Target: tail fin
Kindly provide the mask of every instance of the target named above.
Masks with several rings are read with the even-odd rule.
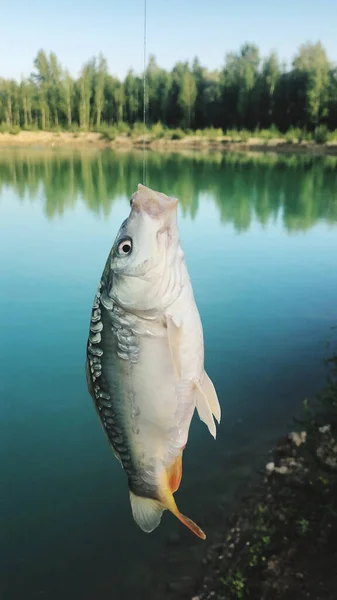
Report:
[[[160,523],[164,507],[157,501],[153,499],[135,495],[132,491],[129,491],[131,507],[134,519],[142,530],[147,533],[151,533]]]

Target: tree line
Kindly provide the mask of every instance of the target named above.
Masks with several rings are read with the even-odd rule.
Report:
[[[152,124],[159,122],[168,127],[181,127],[185,129],[220,128],[224,130],[233,129],[265,129],[273,126],[284,132],[293,126],[310,131],[323,124],[331,130],[337,129],[337,66],[330,61],[322,44],[309,42],[301,45],[289,68],[282,64],[275,52],[262,59],[258,47],[250,43],[243,44],[238,52],[231,52],[226,55],[223,68],[210,72],[196,57],[192,63],[178,62],[170,72],[159,67],[153,54],[149,58],[146,71],[146,101],[147,123]],[[34,60],[33,74],[19,82],[15,80],[0,78],[0,126],[30,129],[71,128],[78,127],[85,131],[99,128],[103,125],[132,125],[142,120],[144,107],[143,92],[143,77],[130,70],[122,82],[108,72],[106,57],[100,54],[85,63],[77,79],[73,78],[67,69],[63,68],[54,52],[48,54],[41,48]]]

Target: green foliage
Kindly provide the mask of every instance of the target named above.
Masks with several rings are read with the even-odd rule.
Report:
[[[113,141],[117,136],[119,133],[117,128],[113,126],[102,126],[95,128],[95,132],[96,131],[101,134],[101,139],[109,141]]]
[[[135,122],[132,127],[131,132],[132,137],[136,138],[142,136],[147,135],[148,133],[148,129],[145,127],[144,129],[144,123],[142,122]]]
[[[237,569],[234,571],[230,570],[226,577],[220,579],[224,586],[226,593],[234,597],[238,600],[243,600],[245,593],[245,585],[246,579],[243,575],[241,571]]]
[[[301,536],[305,536],[310,530],[310,524],[308,520],[304,518],[300,519],[297,522],[298,529]]]
[[[182,130],[189,133],[196,130],[199,135],[210,140],[222,139],[224,130],[233,141],[247,141],[249,137],[259,137],[264,141],[286,134],[287,141],[294,143],[307,139],[311,133],[319,144],[333,137],[329,132],[337,129],[337,68],[329,61],[321,43],[301,45],[289,71],[283,69],[275,52],[261,59],[259,49],[254,44],[244,43],[238,51],[227,54],[223,67],[219,70],[210,71],[195,58],[192,63],[178,62],[169,73],[158,66],[154,56],[150,56],[146,71],[146,104],[144,108],[143,76],[130,70],[122,82],[108,73],[106,58],[101,54],[86,61],[77,80],[61,65],[53,52],[47,53],[41,48],[35,57],[32,76],[19,82],[0,78],[0,124],[10,127],[21,127],[28,131],[38,128],[45,130],[56,127],[76,132],[73,126],[85,131],[105,128],[102,134],[112,139],[115,134],[142,136],[141,125],[145,107],[148,134],[155,139],[170,136],[174,139],[182,139]],[[115,133],[107,131],[106,127],[116,127]],[[126,129],[119,129],[122,123]]]
[[[314,139],[317,144],[322,144],[326,143],[329,139],[329,133],[328,129],[326,125],[320,125],[315,128],[314,133]]]
[[[286,132],[285,137],[286,142],[290,144],[295,143],[300,141],[301,132],[300,128],[292,127]]]
[[[166,133],[167,129],[160,121],[154,125],[152,126],[151,133],[155,140],[156,139],[160,139],[164,137]]]
[[[16,125],[9,125],[5,123],[1,123],[3,124],[0,124],[0,132],[3,133],[8,133],[12,135],[17,135],[20,131],[20,127],[19,127]]]
[[[175,129],[170,131],[167,136],[168,137],[173,140],[180,140],[186,137],[185,132],[181,129]]]
[[[211,140],[217,139],[223,136],[223,130],[220,128],[208,127],[201,131],[201,135]]]

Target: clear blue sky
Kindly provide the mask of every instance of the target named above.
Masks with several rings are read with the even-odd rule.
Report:
[[[211,69],[222,67],[226,52],[238,49],[244,41],[255,42],[260,48],[263,56],[275,49],[283,60],[290,62],[301,42],[322,40],[330,59],[337,62],[337,2],[332,0],[187,0],[148,0],[148,30],[147,51],[156,55],[159,65],[170,69],[177,60],[190,60],[197,54],[203,64]],[[33,59],[39,48],[55,52],[64,66],[68,67],[73,75],[77,75],[83,62],[100,51],[107,57],[110,72],[120,77],[124,76],[129,68],[133,67],[136,72],[141,72],[143,61],[143,0],[58,0],[51,2],[44,0],[6,0],[1,8],[0,43],[0,76],[19,78],[22,73],[26,77],[32,70]]]

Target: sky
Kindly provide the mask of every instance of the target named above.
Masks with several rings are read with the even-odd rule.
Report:
[[[309,41],[322,41],[331,61],[337,62],[337,1],[330,0],[147,0],[147,55],[154,54],[160,66],[169,69],[179,60],[191,60],[197,55],[203,65],[210,69],[221,68],[227,52],[238,50],[245,41],[257,43],[263,57],[275,49],[281,59],[290,63],[300,44]],[[67,67],[73,76],[77,76],[84,62],[101,51],[107,59],[110,72],[120,78],[125,76],[129,68],[140,74],[143,68],[143,26],[144,0],[58,0],[54,3],[43,0],[11,0],[3,3],[1,10],[0,37],[0,77],[18,79],[22,76],[27,76],[33,71],[33,60],[39,48],[55,52],[63,66]]]

